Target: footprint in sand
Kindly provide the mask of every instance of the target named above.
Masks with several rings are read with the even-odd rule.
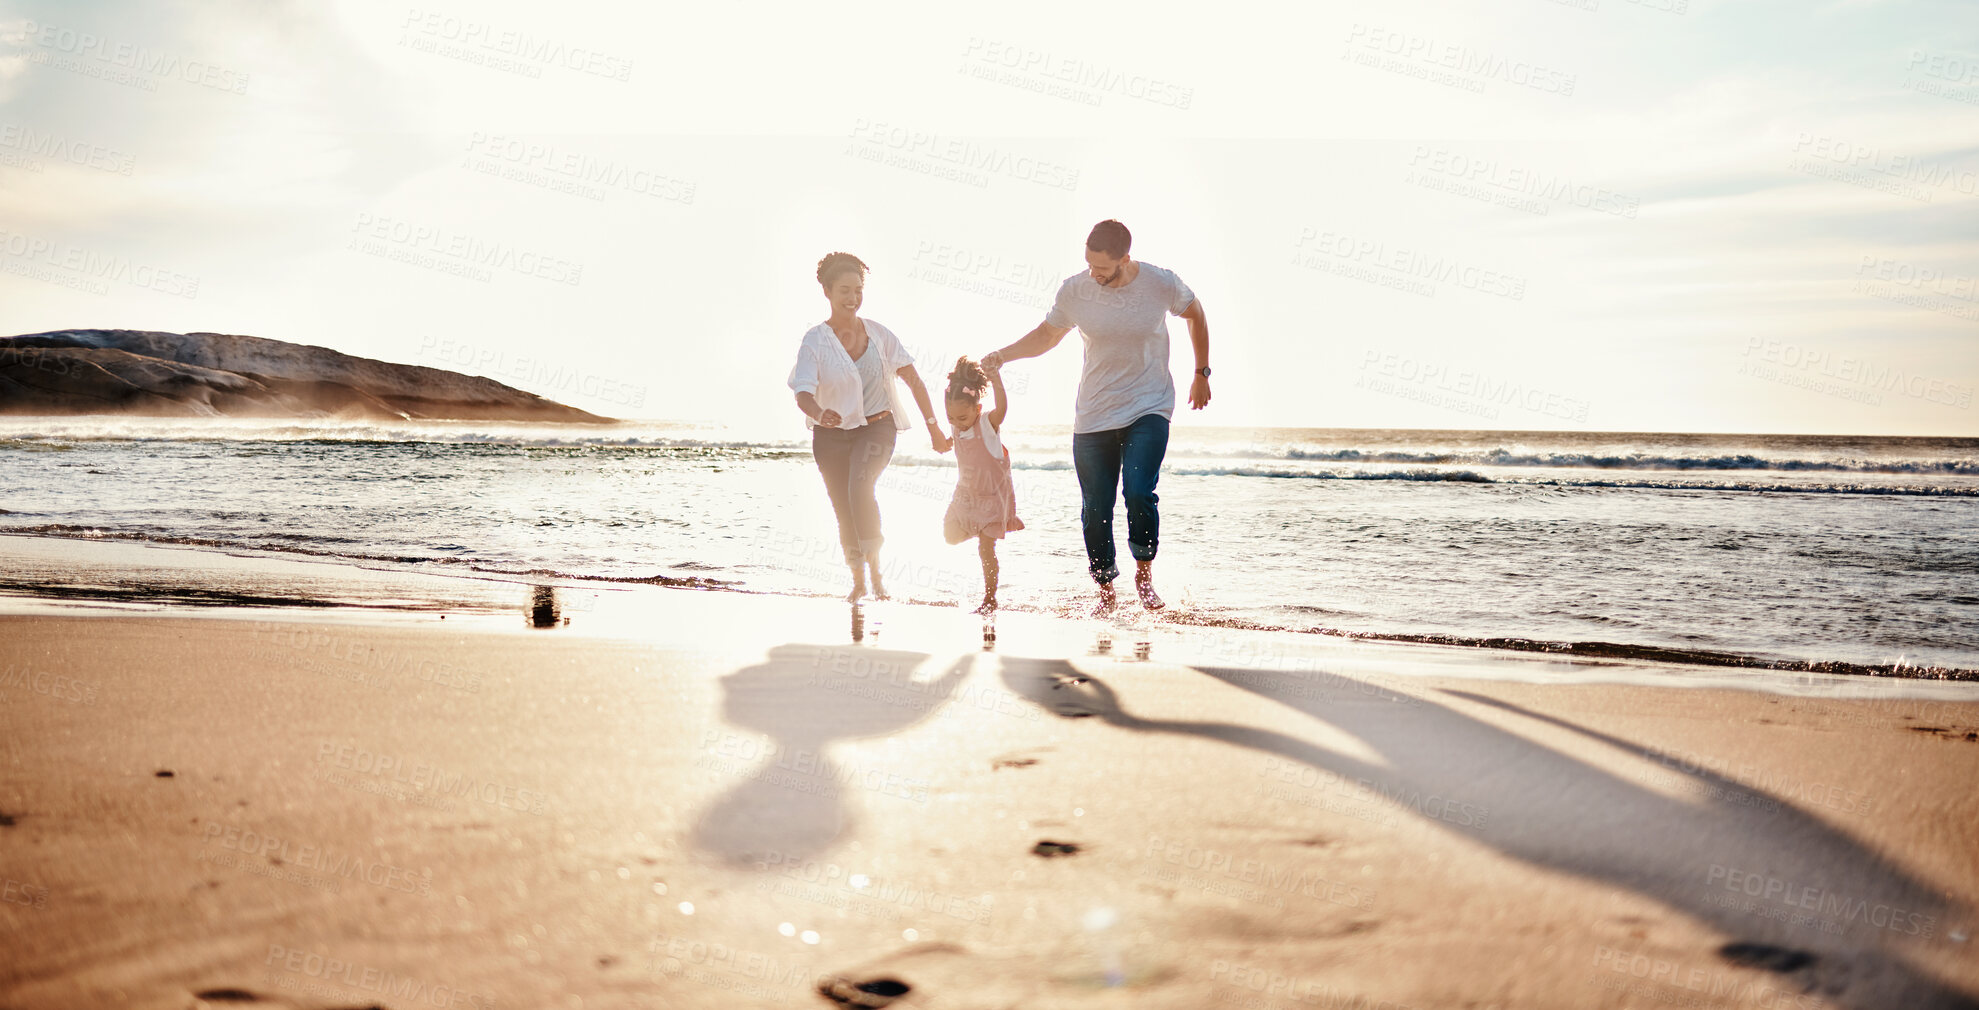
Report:
[[[892,978],[880,978],[858,983],[842,977],[820,983],[818,990],[820,994],[844,1006],[867,1008],[878,1008],[886,1006],[911,990],[911,985]]]
[[[1054,749],[1049,747],[1022,749],[997,756],[991,762],[992,771],[1007,768],[1019,768],[1039,765],[1039,758],[1031,755],[1038,754]]]
[[[1032,847],[1031,853],[1042,858],[1055,858],[1073,855],[1081,851],[1081,846],[1076,843],[1066,843],[1047,840],[1041,840]]]
[[[200,991],[194,994],[197,999],[206,1003],[229,1004],[241,1004],[252,1003],[257,1004],[270,1003],[261,996],[251,991],[228,987]],[[370,1004],[363,1007],[329,1008],[329,1010],[385,1010],[377,1004]]]
[[[1755,942],[1732,942],[1721,947],[1718,952],[1721,957],[1734,964],[1744,967],[1757,968],[1781,974],[1791,973],[1813,964],[1818,960],[1818,956],[1810,952]]]

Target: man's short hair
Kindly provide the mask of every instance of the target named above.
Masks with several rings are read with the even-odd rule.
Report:
[[[1089,234],[1086,245],[1089,250],[1101,253],[1113,259],[1121,259],[1127,255],[1131,246],[1131,234],[1125,225],[1115,219],[1107,219],[1096,224]]]

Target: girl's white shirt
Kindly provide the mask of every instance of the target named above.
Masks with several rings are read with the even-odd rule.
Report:
[[[1003,451],[998,434],[985,412],[971,428],[957,433],[957,438],[973,438],[978,431],[982,432],[982,439],[993,460],[1002,460]]]

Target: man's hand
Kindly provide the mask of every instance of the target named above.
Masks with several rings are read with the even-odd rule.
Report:
[[[1197,373],[1192,382],[1188,398],[1192,409],[1200,410],[1206,407],[1210,401],[1211,395],[1208,378]]]
[[[979,362],[986,373],[995,374],[1000,368],[1003,363],[1003,357],[1000,350],[990,352],[982,356]]]
[[[818,424],[825,427],[836,428],[842,419],[841,415],[835,410],[825,409],[818,418]]]

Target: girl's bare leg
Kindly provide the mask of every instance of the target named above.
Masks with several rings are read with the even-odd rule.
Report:
[[[1000,572],[1000,568],[995,549],[995,539],[990,536],[980,536],[979,541],[979,555],[982,560],[985,591],[983,601],[974,613],[984,615],[992,613],[997,609],[996,592]]]

